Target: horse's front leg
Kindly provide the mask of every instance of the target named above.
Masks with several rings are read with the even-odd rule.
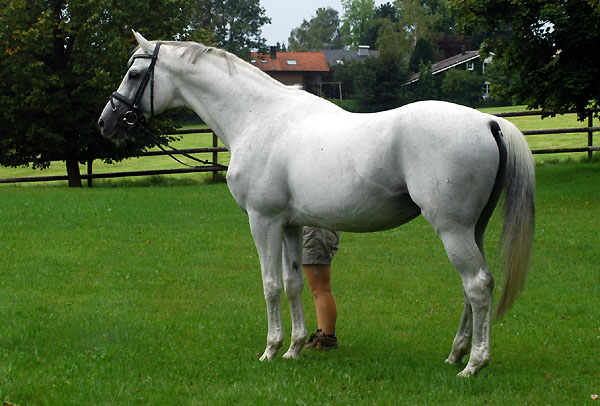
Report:
[[[302,227],[287,227],[283,233],[283,277],[286,296],[289,303],[292,322],[292,328],[291,343],[288,351],[284,354],[283,358],[297,358],[307,338],[307,331],[303,312],[302,297],[303,284],[302,263]]]
[[[249,212],[249,217],[251,230],[260,260],[263,287],[267,308],[268,325],[267,344],[266,348],[260,360],[272,359],[283,344],[284,339],[282,323],[281,308],[282,274],[282,232],[283,228],[280,222],[275,219],[255,213]]]

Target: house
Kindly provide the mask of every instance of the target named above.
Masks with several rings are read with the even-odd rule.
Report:
[[[485,70],[492,60],[492,55],[482,61],[479,55],[479,51],[466,51],[464,48],[461,53],[452,57],[446,59],[432,64],[431,71],[433,76],[441,74],[451,69],[461,69],[471,71],[479,71],[483,74]],[[490,83],[486,80],[484,86],[483,99],[489,98],[489,87]],[[407,85],[418,82],[419,78],[419,74],[415,73],[406,84]]]
[[[330,72],[329,66],[323,52],[278,52],[272,48],[270,54],[262,54],[255,52],[251,52],[251,64],[257,67],[275,79],[286,85],[301,85],[303,89],[316,94],[321,94],[323,81],[323,77]]]

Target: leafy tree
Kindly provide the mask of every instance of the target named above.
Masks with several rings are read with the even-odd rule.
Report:
[[[408,101],[408,96],[406,92],[406,88],[402,86],[406,81],[408,77],[408,72],[401,60],[395,59],[389,59],[381,58],[367,58],[364,62],[359,65],[358,73],[354,79],[354,83],[356,98],[362,111],[369,112],[382,111],[398,107],[404,104]]]
[[[375,13],[375,5],[374,0],[341,0],[344,11],[341,30],[346,44],[354,48],[364,44],[368,41],[368,32],[372,25]]]
[[[547,0],[542,2],[518,0],[503,2],[496,0],[450,0],[450,7],[457,16],[458,24],[468,33],[473,33],[482,27],[488,31],[489,37],[484,43],[484,52],[494,52],[494,63],[512,79],[507,90],[511,95],[525,102],[529,108],[540,108],[547,112],[574,109],[582,120],[585,116],[585,109],[590,106],[600,107],[600,55],[596,50],[600,40],[600,8],[598,0]]]
[[[396,10],[392,4],[388,2],[380,5],[375,11],[372,23],[363,37],[364,42],[360,45],[368,45],[372,48],[377,48],[377,42],[383,25],[391,23],[394,26],[398,21]]]
[[[173,40],[189,26],[190,7],[187,0],[154,0],[150,2],[125,2],[117,0],[13,0],[0,3],[0,48],[3,54],[0,60],[0,118],[4,125],[0,138],[0,164],[7,166],[25,166],[32,164],[34,168],[45,168],[54,160],[64,160],[66,164],[70,186],[81,186],[78,164],[92,158],[103,158],[109,161],[129,156],[155,142],[138,134],[134,141],[117,148],[113,143],[102,139],[97,128],[96,121],[110,94],[119,84],[125,69],[125,62],[133,49],[134,41],[131,28],[139,30],[149,37]]]
[[[431,63],[426,63],[420,62],[419,67],[419,79],[415,86],[413,97],[413,101],[426,100],[438,99],[438,93],[436,85],[435,79],[432,73],[432,67]]]
[[[380,26],[376,46],[380,53],[380,58],[393,64],[397,61],[404,61],[410,53],[411,48],[409,40],[404,31],[397,31],[398,26],[389,19],[383,19]]]
[[[192,26],[196,29],[201,29],[211,37],[213,44],[242,57],[249,57],[251,48],[262,49],[266,49],[266,41],[261,35],[261,27],[271,22],[270,18],[265,15],[265,9],[261,7],[259,0],[196,0],[196,10],[193,16],[193,22]]]
[[[340,22],[338,11],[329,7],[327,8],[318,8],[315,16],[308,21],[304,19],[300,26],[292,30],[288,41],[290,50],[295,51],[319,50],[324,48],[337,49],[343,48],[343,43],[339,26]]]
[[[432,47],[429,41],[424,38],[419,38],[416,43],[416,45],[409,62],[409,69],[411,72],[415,72],[419,71],[420,65],[424,63],[425,64],[433,62],[434,58],[434,52]]]
[[[427,3],[417,0],[396,0],[395,4],[400,17],[398,23],[407,34],[412,41],[413,46],[416,46],[418,38],[430,39],[435,32],[439,31],[441,15],[436,13],[436,9],[429,8]],[[433,2],[432,3],[437,4],[440,2]]]
[[[484,81],[483,76],[475,72],[458,69],[452,69],[446,72],[441,85],[442,94],[445,100],[464,105],[471,106],[475,106],[481,102],[482,98]]]

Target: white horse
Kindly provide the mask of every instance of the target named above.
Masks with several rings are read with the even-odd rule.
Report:
[[[497,311],[500,316],[510,307],[523,286],[532,246],[534,219],[534,168],[531,153],[521,133],[510,122],[465,107],[438,101],[419,102],[389,111],[370,114],[352,114],[325,100],[297,88],[284,86],[253,66],[226,52],[192,42],[150,42],[135,32],[139,45],[125,78],[104,109],[99,122],[103,135],[109,137],[120,136],[126,126],[169,108],[185,106],[195,111],[215,132],[232,153],[226,181],[236,202],[247,214],[259,256],[268,318],[267,345],[261,360],[272,359],[284,342],[281,315],[281,294],[283,286],[291,308],[292,325],[291,344],[284,358],[297,358],[307,336],[302,305],[301,229],[304,225],[351,232],[373,232],[397,227],[422,214],[443,242],[449,259],[462,278],[465,305],[457,334],[446,362],[457,365],[470,350],[469,362],[459,375],[468,377],[487,365],[490,357],[490,326],[494,280],[486,264],[483,246],[485,228],[504,188],[506,199],[502,249],[506,277]]]

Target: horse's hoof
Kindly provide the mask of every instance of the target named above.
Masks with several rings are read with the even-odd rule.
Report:
[[[462,359],[457,359],[450,357],[448,357],[445,361],[445,363],[452,365],[462,366],[463,364]]]
[[[283,358],[288,359],[297,359],[299,358],[300,350],[298,349],[294,349],[290,348],[283,356]]]
[[[466,368],[455,376],[463,378],[469,378],[475,375],[474,373],[467,368]]]
[[[259,361],[272,360],[274,357],[277,351],[275,349],[275,351],[271,349],[266,349],[262,356],[259,359]]]

